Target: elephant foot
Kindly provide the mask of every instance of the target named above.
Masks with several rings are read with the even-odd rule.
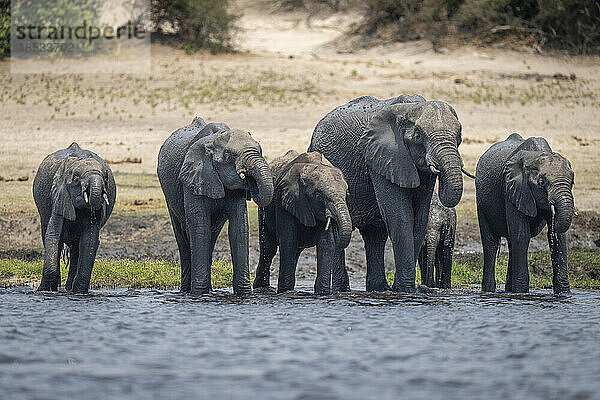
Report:
[[[569,295],[571,292],[569,287],[565,288],[555,288],[553,292],[554,292],[554,295]]]
[[[254,290],[253,291],[254,293],[263,294],[274,294],[276,293],[276,289],[274,287],[270,286],[260,286],[258,287],[254,286]]]
[[[188,292],[192,295],[200,295],[209,294],[210,292],[210,288],[196,288],[198,289],[193,289]]]
[[[425,294],[430,294],[435,293],[437,292],[436,288],[430,287],[426,285],[418,285],[416,289],[416,293]]]
[[[389,285],[385,279],[383,280],[378,280],[373,282],[367,281],[366,287],[366,291],[369,292],[381,292],[390,291],[391,289]]]
[[[42,282],[41,282],[39,287],[38,287],[37,291],[50,292],[54,292],[58,291],[58,285],[49,283],[43,279],[42,278]]]
[[[252,288],[249,286],[245,287],[234,287],[234,294],[238,296],[244,296],[251,295],[252,293]]]
[[[255,277],[253,284],[253,289],[268,288],[270,287],[270,284],[268,280],[263,278],[257,277]]]
[[[413,285],[402,285],[394,283],[392,287],[392,291],[399,293],[416,293],[416,287]]]
[[[331,293],[334,294],[340,293],[349,292],[351,291],[350,286],[347,284],[343,284],[345,285],[334,285],[332,288]]]
[[[315,287],[314,290],[314,294],[317,295],[328,295],[332,294],[332,290],[329,288],[328,287],[324,288],[319,288]]]
[[[496,285],[494,284],[485,284],[483,285],[482,286],[482,291],[484,292],[488,292],[492,293],[496,292]]]

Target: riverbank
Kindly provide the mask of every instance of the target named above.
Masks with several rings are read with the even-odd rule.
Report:
[[[115,287],[165,289],[178,288],[180,283],[180,268],[178,262],[172,261],[144,259],[140,260],[122,260],[98,259],[94,267],[91,284],[92,288]],[[579,289],[600,289],[600,250],[587,249],[569,251],[569,274],[572,287]],[[0,287],[8,287],[24,285],[37,286],[41,278],[42,268],[42,261],[37,259],[0,258]],[[452,288],[478,287],[481,283],[483,258],[482,254],[459,254],[454,257],[452,273]],[[547,252],[534,252],[529,255],[531,285],[531,289],[545,289],[552,288],[552,272],[550,256]],[[213,262],[212,273],[212,288],[232,287],[232,266],[225,258]],[[502,253],[497,261],[496,278],[498,284],[504,284],[506,275],[508,256]],[[61,262],[62,286],[64,286],[68,271],[67,263]],[[391,285],[394,276],[393,272],[388,272],[387,277]],[[417,267],[417,282],[420,282],[420,273]],[[274,286],[277,280],[272,276],[271,281]],[[307,277],[313,280],[314,274]]]

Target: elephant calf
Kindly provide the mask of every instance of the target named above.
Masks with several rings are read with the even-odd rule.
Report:
[[[39,167],[33,183],[33,195],[41,220],[42,239],[44,244],[44,259],[42,279],[38,291],[57,291],[60,284],[60,270],[59,265],[61,248],[66,244],[70,250],[70,263],[66,286],[66,290],[81,293],[88,293],[92,270],[99,244],[99,231],[109,218],[115,204],[116,188],[112,172],[107,163],[91,151],[81,149],[77,143],[73,143],[66,149],[60,150],[46,157]]]
[[[505,141],[494,144],[482,155],[477,165],[475,185],[478,217],[484,254],[484,262],[482,290],[492,292],[496,290],[495,273],[495,260],[501,236],[507,238],[509,249],[509,261],[505,288],[507,292],[523,293],[529,291],[529,277],[527,253],[530,239],[540,233],[547,223],[553,271],[553,285],[554,293],[568,293],[570,289],[567,270],[566,232],[570,226],[574,212],[574,203],[572,191],[574,176],[570,162],[559,154],[552,151],[546,140],[542,138],[532,137],[525,140],[514,132]]]
[[[451,274],[453,253],[457,220],[456,215],[456,210],[452,207],[445,207],[439,199],[438,195],[434,191],[432,199],[425,238],[419,256],[419,264],[421,272],[421,282],[428,287],[451,288]]]
[[[352,225],[346,201],[348,187],[340,170],[334,167],[318,152],[301,153],[290,151],[283,156],[272,161],[270,167],[274,177],[275,185],[274,200],[269,206],[259,209],[260,251],[260,258],[254,283],[254,288],[269,287],[270,265],[279,245],[280,253],[280,266],[277,292],[282,292],[294,289],[296,265],[301,251],[308,247],[317,246],[317,276],[314,287],[316,294],[330,294],[333,259],[335,250],[347,248],[351,237]],[[340,279],[340,270],[336,272],[334,266],[334,279]],[[344,268],[340,263],[337,268]]]
[[[267,162],[263,157],[260,145],[246,132],[230,128],[224,123],[206,123],[198,116],[191,124],[174,132],[161,147],[158,159],[158,177],[164,193],[180,255],[181,269],[181,291],[196,294],[208,293],[211,288],[211,272],[212,256],[216,240],[225,222],[229,221],[228,233],[233,262],[233,288],[235,294],[245,294],[251,292],[248,258],[248,228],[246,200],[251,197],[261,207],[267,206],[271,201],[273,193],[273,181]]]

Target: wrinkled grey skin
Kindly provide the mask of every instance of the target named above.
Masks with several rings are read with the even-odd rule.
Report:
[[[215,242],[225,222],[229,221],[228,233],[233,265],[233,283],[234,293],[241,295],[251,292],[248,258],[248,228],[246,200],[250,197],[261,207],[267,206],[271,201],[273,193],[273,180],[267,163],[262,156],[262,147],[246,132],[230,128],[222,123],[206,123],[197,116],[192,123],[174,132],[161,147],[158,159],[158,177],[165,196],[179,250],[181,266],[181,291],[196,294],[208,293],[211,289],[211,265]]]
[[[439,199],[438,195],[434,192],[432,198],[426,232],[424,240],[419,256],[419,262],[422,284],[430,287],[447,288],[451,288],[451,270],[457,220],[455,209],[444,206]]]
[[[509,263],[505,288],[507,292],[522,293],[529,291],[529,276],[527,256],[530,239],[540,233],[544,226],[548,225],[548,239],[550,247],[553,271],[553,290],[557,294],[570,292],[567,268],[566,232],[570,226],[574,212],[574,202],[572,192],[574,176],[569,160],[554,152],[544,138],[532,137],[525,140],[515,132],[504,141],[495,144],[486,151],[478,161],[476,175],[476,195],[478,216],[484,254],[484,264],[482,290],[492,292],[496,290],[495,273],[495,262],[501,236],[507,238],[509,249]]]
[[[70,262],[66,290],[78,293],[88,293],[93,266],[99,244],[99,233],[111,214],[115,203],[116,189],[114,178],[111,170],[107,163],[91,151],[81,149],[77,143],[73,143],[66,149],[60,150],[46,157],[40,165],[33,183],[33,195],[40,216],[42,237],[44,245],[44,259],[42,280],[38,290],[43,291],[56,291],[60,285],[60,273],[59,264],[61,251],[66,243],[70,250]]]
[[[461,198],[463,184],[461,170],[463,164],[458,149],[461,139],[461,125],[454,110],[448,104],[438,101],[426,101],[422,96],[401,96],[383,101],[372,97],[360,97],[333,110],[318,123],[313,133],[309,151],[319,151],[335,166],[342,171],[349,187],[348,205],[354,227],[358,227],[365,243],[367,266],[366,290],[371,291],[389,290],[384,271],[384,247],[389,233],[393,245],[396,273],[392,290],[402,292],[415,292],[416,260],[425,234],[431,197],[436,179],[439,175],[441,203],[451,207],[455,206]],[[343,250],[337,250],[334,262],[333,285],[335,290],[341,291],[349,289]]]
[[[343,249],[349,245],[352,231],[351,220],[346,201],[348,187],[340,170],[332,166],[319,152],[301,153],[291,150],[283,156],[271,161],[270,167],[275,183],[274,199],[269,206],[259,209],[260,258],[254,282],[254,288],[269,287],[270,265],[279,245],[280,252],[280,265],[277,291],[282,292],[295,289],[295,272],[298,258],[302,250],[317,245],[317,275],[314,287],[315,294],[331,294],[331,269],[335,248]]]

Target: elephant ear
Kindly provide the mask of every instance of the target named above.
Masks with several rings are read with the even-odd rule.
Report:
[[[309,199],[306,196],[300,177],[302,168],[307,164],[297,164],[287,170],[278,180],[275,191],[280,194],[281,204],[284,209],[298,219],[304,225],[308,227],[314,227],[316,224],[316,220],[310,205]]]
[[[529,156],[525,153],[531,153],[526,151],[518,151],[508,160],[504,168],[505,192],[506,198],[522,213],[530,217],[535,217],[537,214],[537,208],[533,194],[529,186],[524,165],[524,157]]]
[[[373,171],[385,177],[393,183],[405,188],[414,188],[420,186],[420,181],[417,169],[407,148],[404,141],[404,134],[409,130],[414,130],[414,123],[405,117],[409,109],[407,105],[394,105],[385,107],[374,115],[359,140],[359,144],[366,162]]]
[[[66,164],[67,160],[63,160],[61,167],[57,171],[54,176],[51,190],[52,200],[52,212],[57,215],[61,216],[71,221],[76,220],[76,215],[74,206],[67,188],[66,177]]]
[[[190,146],[187,152],[179,174],[179,179],[183,184],[187,188],[195,195],[200,195],[215,199],[222,198],[225,196],[224,187],[213,164],[213,156],[214,150],[212,145],[216,135],[210,135],[210,136],[200,139]]]

